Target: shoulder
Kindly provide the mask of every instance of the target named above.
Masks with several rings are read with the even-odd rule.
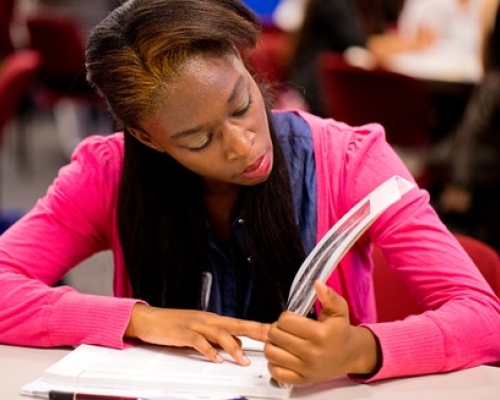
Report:
[[[117,187],[121,172],[124,152],[123,137],[123,133],[115,133],[107,136],[94,135],[86,138],[81,141],[72,154],[70,162],[60,170],[57,178],[55,182],[55,187],[63,190],[67,193],[79,192],[83,189],[88,190],[102,190],[104,185],[110,189]]]
[[[314,148],[317,156],[325,155],[329,157],[336,156],[341,157],[345,161],[347,156],[351,159],[356,158],[362,158],[368,150],[374,147],[385,147],[387,144],[385,138],[385,131],[380,124],[373,123],[355,127],[339,121],[329,118],[322,118],[303,111],[294,111],[293,113],[307,125],[314,144]]]
[[[341,212],[345,212],[353,205],[377,186],[395,174],[413,182],[413,177],[404,164],[386,140],[384,128],[379,124],[373,123],[360,126],[353,126],[331,119],[326,119],[302,112],[297,112],[300,117],[304,119],[310,128],[313,145],[314,155],[318,181],[318,191],[319,197],[331,200]]]
[[[78,160],[84,160],[91,163],[104,164],[108,165],[113,164],[121,165],[124,152],[124,147],[123,132],[118,132],[107,136],[95,135],[85,138],[76,148],[72,156],[71,161]]]
[[[58,224],[66,226],[71,221],[77,222],[78,227],[77,231],[83,235],[91,236],[95,235],[100,236],[104,231],[109,238],[113,229],[111,222],[114,218],[123,158],[123,134],[117,133],[107,136],[90,136],[81,141],[74,151],[69,163],[61,168],[57,176],[48,189],[45,197],[41,199],[37,206],[37,212],[55,217],[54,227]]]
[[[272,122],[277,138],[284,153],[289,158],[296,158],[299,153],[303,153],[312,154],[312,148],[313,149],[311,128],[305,119],[301,117],[299,113],[292,111],[280,111],[276,110],[272,112]]]
[[[277,133],[278,137],[303,136],[311,136],[311,131],[310,124],[302,117],[300,111],[290,110],[273,110],[271,115],[272,121]]]
[[[345,123],[329,118],[322,118],[303,111],[289,111],[275,113],[278,117],[277,130],[281,130],[278,135],[293,136],[308,135],[311,145],[319,178],[335,176],[352,177],[354,182],[359,181],[352,175],[366,174],[368,182],[372,180],[375,174],[381,174],[377,181],[381,183],[381,179],[389,177],[397,170],[404,177],[409,175],[401,161],[392,148],[387,142],[384,128],[379,124],[373,123],[360,126],[351,126]]]

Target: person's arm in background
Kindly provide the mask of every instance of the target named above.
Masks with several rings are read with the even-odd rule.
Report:
[[[412,37],[406,36],[396,31],[379,34],[370,35],[367,41],[366,47],[375,55],[380,62],[383,62],[385,58],[393,54],[405,51],[419,50],[427,48],[435,42],[435,36],[434,31],[424,28],[419,29],[416,35]]]
[[[416,36],[418,31],[426,19],[426,14],[429,7],[429,0],[405,0],[402,10],[397,21],[397,29],[402,36],[412,37]],[[429,19],[432,19],[432,16],[428,16]]]
[[[396,53],[406,51],[420,50],[430,46],[436,41],[436,34],[430,27],[420,23],[421,17],[423,13],[422,0],[414,1],[416,0],[406,0],[399,10],[399,14],[393,17],[395,20],[393,26],[382,32],[376,32],[370,35],[367,42],[367,47],[377,58],[381,63],[386,58]]]

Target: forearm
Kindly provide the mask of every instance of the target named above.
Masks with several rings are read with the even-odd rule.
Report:
[[[37,281],[15,274],[8,274],[1,272],[0,277],[2,281],[0,292],[2,303],[0,310],[0,342],[9,344],[35,346],[39,347],[74,346],[84,343],[119,348],[124,348],[123,333],[130,318],[131,309],[136,300],[130,299],[125,299],[77,293],[72,287],[62,287],[52,288]]]
[[[500,360],[500,323],[498,299],[490,305],[465,298],[467,300],[452,301],[439,310],[426,312],[425,314],[410,317],[402,321],[369,325],[368,326],[376,335],[380,342],[383,357],[379,371],[367,380],[372,380],[450,371],[492,362]]]

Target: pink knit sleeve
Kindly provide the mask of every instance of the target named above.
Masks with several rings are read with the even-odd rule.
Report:
[[[371,330],[378,339],[382,352],[382,367],[369,381],[387,378],[450,371],[500,360],[500,301],[456,239],[447,229],[429,203],[429,194],[423,189],[414,189],[380,216],[342,262],[342,272],[338,286],[348,300],[353,316]],[[312,125],[317,164],[318,190],[318,229],[320,235],[361,198],[392,175],[400,175],[408,179],[412,178],[406,167],[386,141],[382,127],[376,124],[355,128],[333,121],[329,122],[305,115],[306,120]],[[363,307],[373,307],[373,297],[370,293],[371,268],[368,262],[371,242],[381,248],[391,268],[395,269],[415,299],[430,310],[422,314],[411,316],[401,321],[385,323],[363,320]]]
[[[51,287],[72,268],[89,256],[99,251],[110,248],[115,211],[116,193],[121,157],[120,137],[116,135],[108,138],[94,137],[85,140],[77,149],[70,164],[62,168],[44,198],[40,199],[31,211],[0,237],[0,337],[1,343],[46,347],[87,343],[115,347],[123,347],[123,333],[128,323],[132,307],[138,300],[117,298],[79,293],[69,286]]]
[[[423,189],[411,192],[379,218],[368,232],[371,242],[382,249],[391,268],[395,269],[415,299],[429,311],[419,315],[411,316],[402,321],[366,325],[377,337],[381,345],[383,357],[382,367],[374,379],[450,371],[500,360],[500,301],[459,243],[439,218],[429,202],[429,194]],[[395,174],[410,175],[400,159],[386,141],[381,126],[373,125],[367,131],[356,133],[352,138],[346,157],[346,168],[357,177],[357,183],[349,187],[346,193],[353,193],[352,202],[378,181]]]

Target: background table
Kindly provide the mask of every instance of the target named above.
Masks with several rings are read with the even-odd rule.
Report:
[[[443,51],[440,48],[427,50],[402,52],[391,55],[386,61],[386,65],[389,69],[421,79],[439,81],[453,83],[463,83],[476,84],[482,78],[483,72],[483,68],[479,57],[475,58],[468,54],[460,54]]]
[[[500,395],[500,368],[482,366],[475,368],[446,374],[432,375],[409,378],[388,380],[367,385],[356,383],[347,378],[339,378],[320,385],[299,388],[292,394],[292,399],[325,400],[352,400],[356,399],[371,400],[440,400],[444,399],[455,400],[498,400]],[[68,353],[70,349],[41,349],[0,345],[0,399],[11,400],[24,400],[32,398],[19,395],[21,386],[39,377],[45,369]]]

